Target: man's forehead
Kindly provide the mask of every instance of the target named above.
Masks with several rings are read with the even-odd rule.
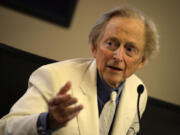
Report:
[[[121,41],[130,42],[139,46],[144,46],[145,44],[145,29],[144,22],[137,18],[118,17],[117,17],[113,17],[106,26],[104,33],[102,37],[104,40],[111,39],[113,38]]]
[[[144,22],[139,19],[135,18],[119,17],[120,16],[116,17],[113,17],[108,23],[105,28],[104,33],[104,34],[106,33],[113,32],[113,34],[117,35],[121,33],[138,35],[141,37],[144,37],[145,33],[145,27]]]
[[[116,17],[111,18],[107,24],[106,27],[110,26],[114,26],[118,27],[122,26],[126,27],[130,25],[141,28],[141,29],[145,27],[143,26],[145,26],[143,21],[142,20],[138,18],[128,17],[114,16]],[[133,26],[132,28],[134,28]]]

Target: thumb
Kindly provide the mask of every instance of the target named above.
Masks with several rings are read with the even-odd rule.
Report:
[[[64,94],[68,93],[67,92],[71,87],[71,82],[69,80],[64,86],[60,88],[60,90],[57,95]]]

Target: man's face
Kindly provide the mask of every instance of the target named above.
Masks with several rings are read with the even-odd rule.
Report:
[[[132,18],[129,18],[117,16],[112,18],[106,26],[105,29],[104,33],[99,41],[96,48],[94,45],[91,45],[93,57],[97,59],[96,60],[97,67],[100,75],[106,82],[106,83],[112,87],[118,87],[121,82],[122,82],[128,77],[133,74],[136,70],[141,68],[144,64],[145,63],[145,59],[143,56],[145,40],[145,29],[144,24],[141,20]]]

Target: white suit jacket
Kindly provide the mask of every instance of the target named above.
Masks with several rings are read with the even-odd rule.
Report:
[[[11,109],[9,114],[2,118],[0,122],[0,134],[5,135],[37,135],[37,120],[40,113],[49,111],[46,100],[48,100],[53,97],[58,93],[60,88],[68,81],[72,81],[72,86],[69,92],[73,96],[78,98],[78,103],[83,104],[84,108],[77,117],[70,121],[67,126],[58,130],[53,133],[53,135],[99,135],[99,125],[98,106],[97,99],[96,70],[96,61],[92,59],[73,59],[75,60],[70,60],[59,62],[41,67],[32,74],[29,80],[29,84],[27,92],[17,101]],[[137,116],[137,86],[144,83],[134,75],[132,75],[126,80],[124,88],[122,92],[112,132],[112,135],[129,135],[134,134],[134,131],[138,131],[139,126]],[[142,115],[146,106],[147,96],[146,88],[141,97],[140,102],[140,111]]]

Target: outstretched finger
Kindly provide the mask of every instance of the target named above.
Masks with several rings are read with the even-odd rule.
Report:
[[[65,114],[67,116],[74,114],[82,110],[83,109],[83,105],[79,104],[81,105],[74,106],[76,107],[71,107],[66,109]]]
[[[72,98],[65,103],[64,104],[65,107],[67,107],[77,103],[78,102],[77,98],[72,97]]]
[[[62,94],[66,94],[67,92],[71,87],[71,82],[69,81],[62,87],[61,88],[58,94],[56,95]]]
[[[49,103],[51,104],[49,105],[56,105],[63,104],[67,104],[65,103],[72,99],[71,95],[67,94],[65,95],[59,95],[51,99]]]
[[[81,111],[78,111],[72,114],[67,117],[66,118],[65,120],[64,118],[64,123],[66,123],[66,124],[71,120],[77,116],[80,112]]]

